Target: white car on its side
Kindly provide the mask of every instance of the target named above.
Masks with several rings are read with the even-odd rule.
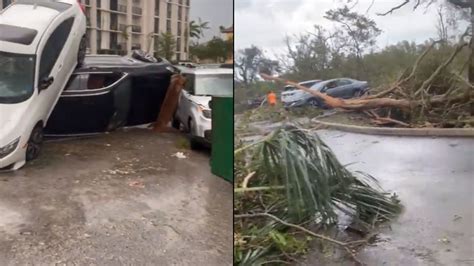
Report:
[[[211,95],[200,94],[195,92],[214,92],[228,88],[233,86],[233,69],[221,68],[208,68],[204,67],[198,68],[189,68],[179,67],[183,76],[187,79],[185,87],[182,91],[180,96],[178,105],[173,122],[173,127],[178,128],[182,128],[191,135],[191,148],[198,148],[200,143],[210,146],[212,134],[212,112],[210,107]]]
[[[78,0],[17,0],[0,13],[0,170],[16,170],[23,166],[27,161],[37,158],[41,148],[43,137],[43,130],[54,107],[70,76],[78,64],[82,64],[86,50],[86,19],[84,10]]]

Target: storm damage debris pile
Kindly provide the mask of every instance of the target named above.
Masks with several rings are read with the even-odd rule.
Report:
[[[305,91],[323,100],[328,107],[341,109],[347,111],[359,111],[368,115],[374,124],[407,127],[438,127],[442,128],[453,127],[474,127],[473,115],[474,111],[474,84],[461,75],[465,67],[459,71],[449,67],[452,62],[469,43],[465,40],[469,35],[467,30],[461,37],[451,54],[440,65],[432,65],[428,75],[420,70],[423,61],[435,45],[441,45],[441,41],[434,41],[417,59],[413,66],[408,69],[392,84],[385,86],[372,95],[366,95],[362,97],[353,99],[345,99],[335,98],[315,90],[311,90],[294,82],[271,76],[268,72],[259,74],[266,80],[279,81]],[[469,64],[472,59],[472,50],[471,57],[467,59],[465,66]]]
[[[307,251],[309,242],[315,239],[342,247],[356,260],[356,248],[367,242],[365,239],[353,241],[338,240],[310,231],[307,227],[316,225],[322,228],[335,228],[341,216],[348,216],[350,220],[370,229],[375,225],[391,219],[401,211],[402,206],[396,196],[384,192],[378,185],[376,179],[369,175],[361,172],[354,173],[346,169],[336,158],[328,146],[313,132],[290,125],[288,125],[274,131],[259,141],[247,146],[240,144],[235,151],[235,159],[234,218],[234,265],[254,265],[270,261],[279,262],[292,262]]]

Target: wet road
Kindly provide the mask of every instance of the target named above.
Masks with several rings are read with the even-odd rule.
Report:
[[[368,265],[474,265],[474,139],[450,138],[425,138],[374,136],[323,130],[318,132],[323,139],[332,149],[343,164],[354,163],[349,169],[365,171],[379,179],[383,188],[398,194],[406,209],[391,225],[391,229],[384,230],[381,236],[384,240],[361,251],[358,257]]]
[[[0,175],[0,265],[226,265],[232,264],[232,184],[210,174],[208,155],[184,150],[187,158],[181,159],[171,156],[178,151],[178,135],[154,134],[146,130],[133,130],[94,137],[89,139],[61,141],[47,144],[41,158],[18,172]]]

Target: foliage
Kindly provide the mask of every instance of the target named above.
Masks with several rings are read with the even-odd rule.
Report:
[[[215,36],[213,39],[206,43],[198,44],[200,43],[192,43],[190,46],[190,54],[202,60],[205,59],[211,59],[217,62],[224,62],[230,51],[229,50],[233,50],[233,46],[229,42]]]
[[[174,55],[175,55],[176,45],[176,38],[170,33],[161,33],[160,35],[155,37],[155,52],[156,50],[158,56],[166,58],[167,60],[171,60]]]
[[[238,53],[235,61],[235,65],[238,71],[238,76],[246,86],[256,81],[257,76],[258,72],[262,71],[266,73],[270,73],[277,72],[281,71],[280,66],[278,61],[270,59],[266,57],[261,49],[257,47],[252,45],[250,48],[246,48],[242,50],[238,51]]]
[[[400,212],[401,206],[395,195],[391,196],[379,188],[376,179],[362,172],[352,173],[341,165],[327,145],[313,132],[290,125],[273,132],[262,140],[250,147],[236,147],[236,183],[239,183],[248,172],[255,171],[256,175],[251,182],[252,186],[272,188],[282,186],[284,189],[271,189],[246,193],[237,193],[234,200],[234,211],[236,215],[243,213],[270,213],[287,222],[298,224],[315,221],[321,225],[331,226],[336,224],[341,214],[349,215],[355,220],[365,224],[372,224],[388,220]],[[278,259],[285,260],[305,253],[309,239],[305,239],[302,235],[277,222],[264,219],[239,219],[234,222],[236,236],[234,264],[244,265]]]
[[[191,38],[195,38],[199,40],[202,37],[204,37],[204,31],[208,29],[210,29],[209,24],[209,22],[204,22],[200,19],[202,18],[198,18],[198,22],[194,21],[195,20],[190,21],[189,26],[189,33]]]

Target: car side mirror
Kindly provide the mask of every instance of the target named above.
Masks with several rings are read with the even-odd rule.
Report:
[[[54,81],[54,78],[52,77],[47,77],[40,81],[39,87],[40,91],[47,89],[50,85],[51,86]]]

